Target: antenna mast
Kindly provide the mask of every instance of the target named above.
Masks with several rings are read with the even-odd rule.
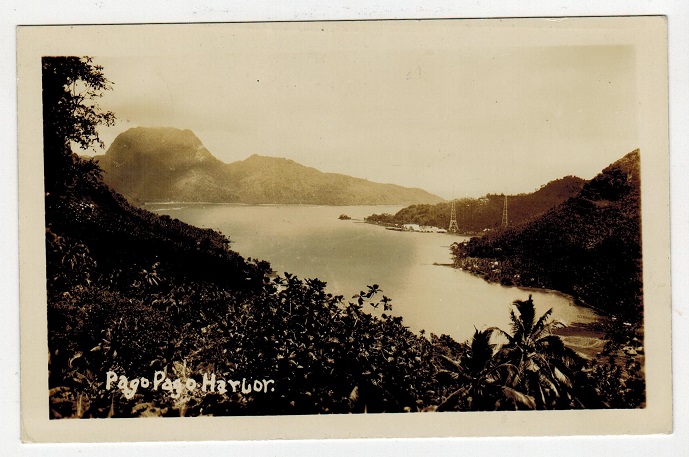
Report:
[[[502,222],[501,224],[503,228],[509,227],[508,226],[508,221],[507,202],[507,196],[505,193],[504,200],[503,211],[502,218]]]
[[[451,215],[450,222],[448,230],[448,232],[454,233],[458,233],[459,232],[459,228],[457,222],[456,213],[455,200],[452,200],[451,209]]]

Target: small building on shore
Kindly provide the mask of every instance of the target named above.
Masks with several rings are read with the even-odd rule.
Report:
[[[423,226],[421,226],[417,224],[403,224],[403,229],[407,231],[422,231],[421,228]]]
[[[416,224],[403,224],[402,228],[404,231],[408,231],[428,233],[446,233],[447,230],[432,226],[427,226]]]

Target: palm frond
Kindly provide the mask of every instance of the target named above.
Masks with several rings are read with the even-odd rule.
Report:
[[[491,327],[492,330],[497,333],[505,337],[510,345],[514,345],[516,342],[515,338],[510,334],[499,328],[495,327]]]
[[[536,338],[542,333],[544,329],[549,326],[546,325],[548,320],[551,316],[554,308],[551,308],[543,314],[538,320],[534,326],[532,330],[532,334]]]
[[[443,365],[447,368],[454,371],[461,372],[463,371],[463,368],[461,364],[457,361],[449,357],[444,355],[440,355],[440,360]]]
[[[566,349],[564,343],[560,337],[556,335],[549,335],[539,339],[536,343],[536,347],[538,351],[549,356],[561,356],[565,355]]]
[[[528,300],[515,300],[513,304],[519,312],[520,316],[519,320],[521,321],[523,328],[527,334],[530,333],[533,328],[535,320],[535,307],[533,303],[533,300],[530,294]]]
[[[515,389],[505,386],[501,389],[504,396],[509,399],[513,401],[515,404],[523,406],[529,409],[536,409],[536,404],[535,399],[531,396],[518,391]]]
[[[514,310],[510,310],[510,321],[511,319],[510,328],[512,333],[516,339],[519,339],[524,333],[523,323],[519,317],[515,314]]]
[[[572,383],[569,377],[569,376],[566,375],[556,367],[554,367],[553,372],[554,375],[558,382],[559,382],[567,387],[571,389],[572,387]]]
[[[475,370],[477,371],[486,367],[493,357],[495,345],[490,343],[491,335],[492,337],[493,330],[489,328],[483,331],[475,330],[475,333],[471,341],[471,359]]]
[[[453,406],[454,406],[458,403],[460,399],[465,398],[469,395],[467,395],[468,391],[465,387],[461,387],[446,398],[435,410],[435,411],[439,412],[451,410]]]

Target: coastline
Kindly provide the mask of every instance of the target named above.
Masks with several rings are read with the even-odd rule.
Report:
[[[601,354],[607,341],[605,337],[605,332],[601,330],[601,326],[605,324],[608,318],[600,314],[598,310],[586,304],[572,295],[553,289],[514,285],[503,285],[506,287],[513,287],[528,292],[542,292],[551,293],[565,298],[569,300],[577,306],[581,306],[590,310],[595,314],[596,320],[592,322],[575,322],[564,324],[567,325],[552,332],[561,338],[567,347],[575,351],[580,355],[588,360],[592,360]],[[441,263],[433,262],[435,266],[447,267],[466,272],[480,278],[489,283],[500,284],[499,281],[491,281],[472,271],[455,267],[453,263]]]
[[[569,299],[577,305],[592,310],[600,319],[606,316],[601,315],[599,310],[587,304],[583,301],[572,295],[558,290],[543,287],[525,286],[515,284],[509,285],[501,284],[507,287],[514,287],[525,291],[550,293]],[[466,269],[455,267],[453,263],[440,263],[434,262],[433,265],[447,267],[466,272],[482,279],[490,283],[500,284],[500,281],[492,281],[473,271]]]

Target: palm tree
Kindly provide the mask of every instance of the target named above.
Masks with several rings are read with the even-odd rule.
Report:
[[[550,320],[552,308],[536,320],[535,308],[530,294],[528,300],[517,300],[513,302],[517,312],[513,309],[510,314],[512,334],[496,328],[509,342],[501,348],[497,357],[503,363],[513,365],[516,369],[515,376],[510,380],[512,385],[510,387],[531,397],[537,409],[555,409],[576,407],[578,403],[573,393],[573,380],[577,372],[583,365],[583,359],[571,349],[565,346],[560,337],[552,333],[565,325],[556,320]],[[515,406],[519,406],[515,400]]]
[[[445,411],[458,406],[460,410],[485,411],[490,411],[504,408],[504,404],[517,404],[534,410],[535,406],[533,399],[507,385],[514,378],[516,367],[507,361],[502,361],[496,357],[496,345],[490,342],[496,328],[490,328],[482,331],[476,330],[470,342],[464,343],[465,352],[458,362],[445,356],[441,356],[445,365],[451,369],[452,378],[460,381],[460,388],[450,395],[437,407],[437,411]]]

